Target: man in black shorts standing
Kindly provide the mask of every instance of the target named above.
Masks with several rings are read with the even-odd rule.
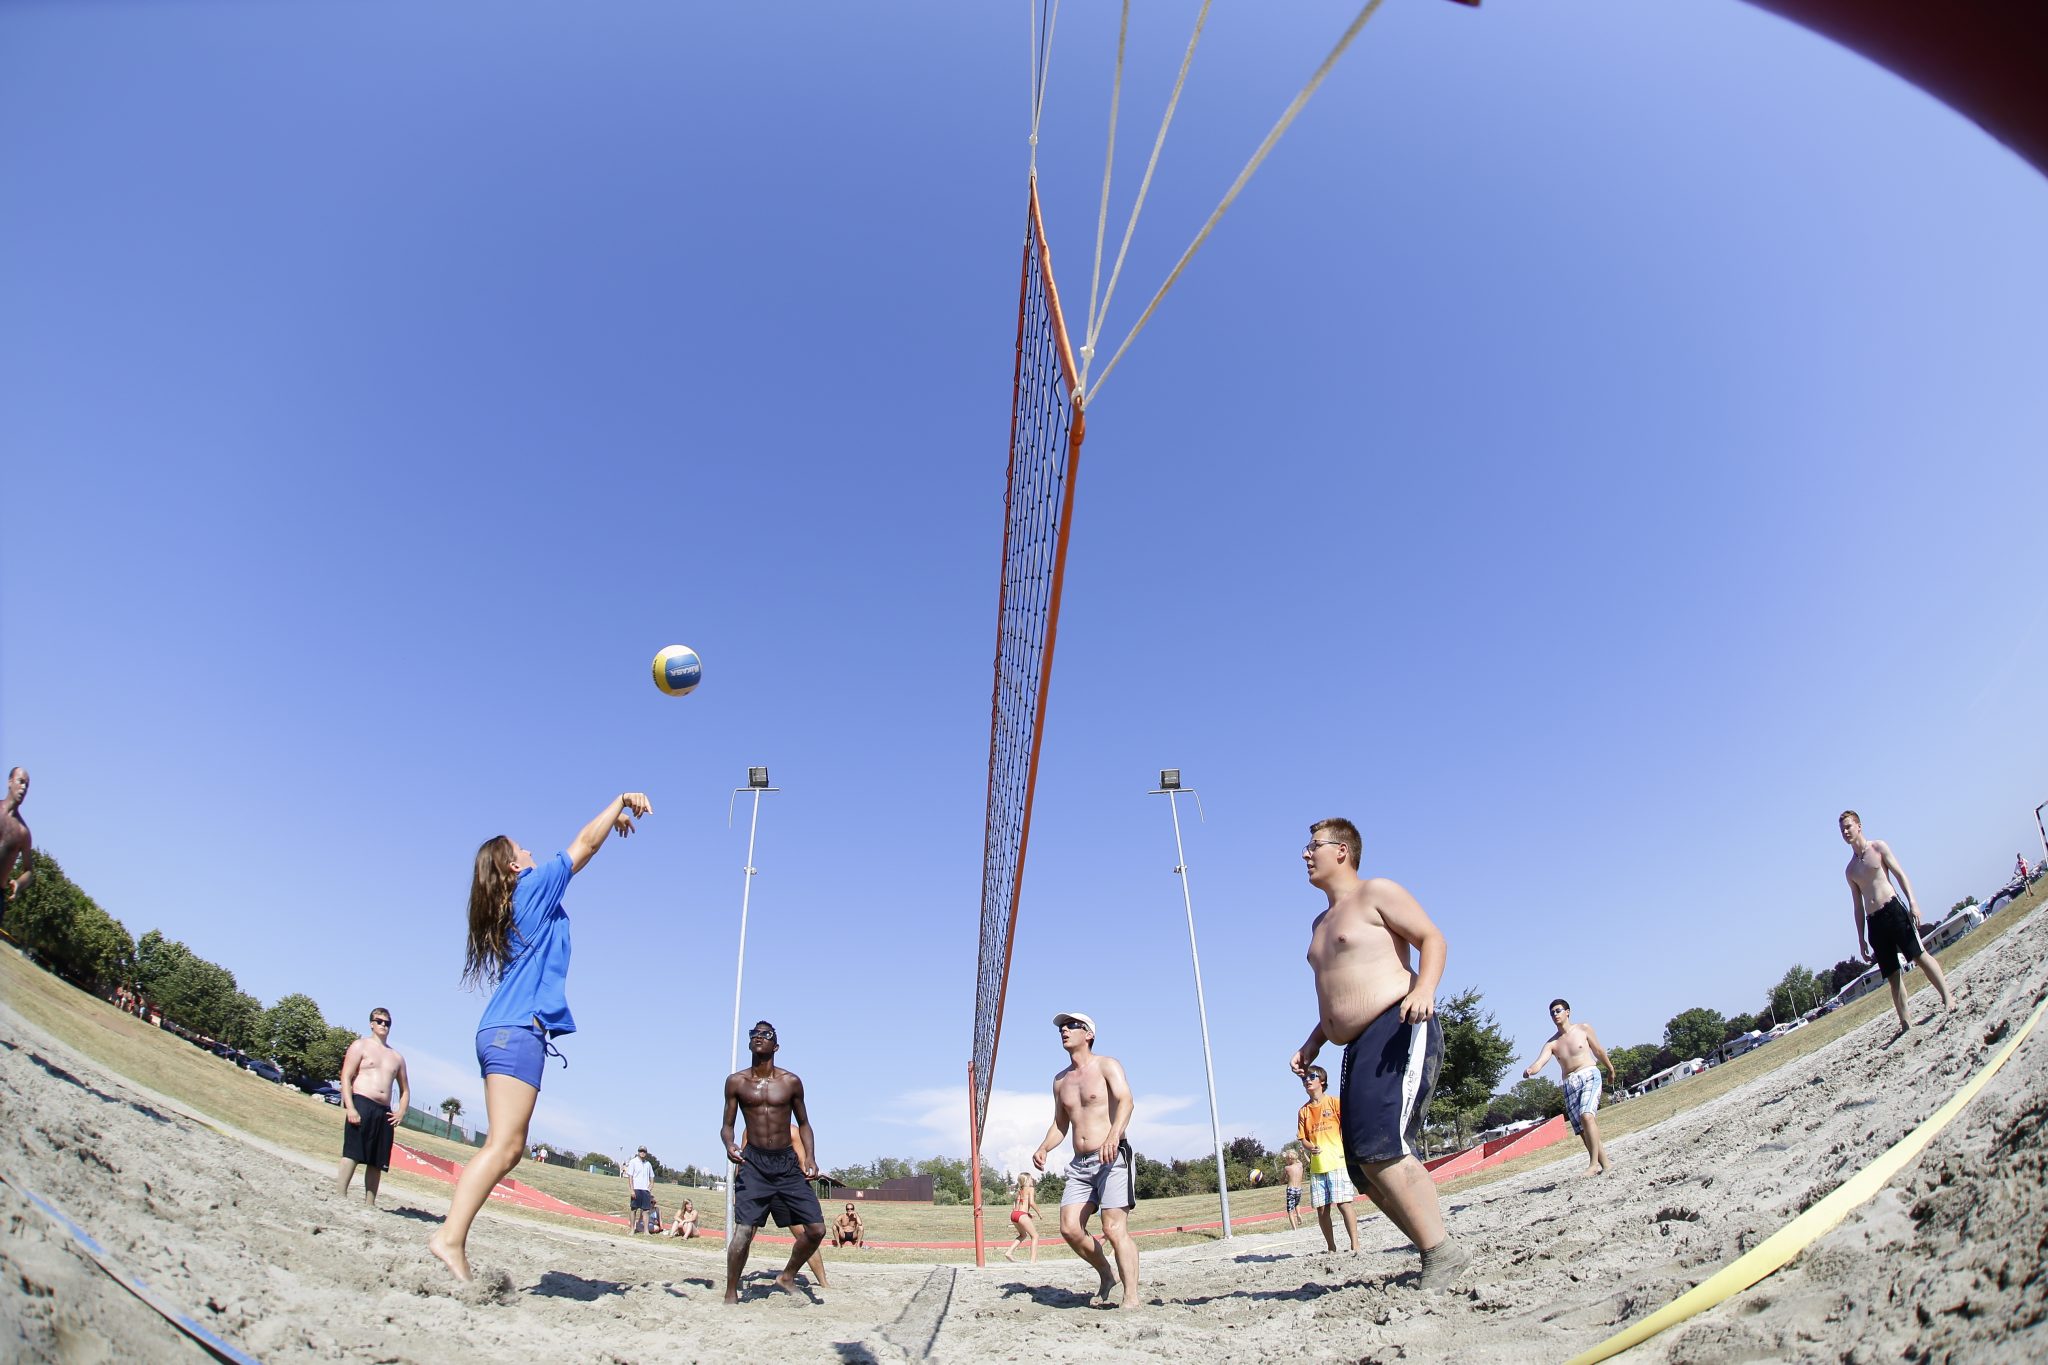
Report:
[[[1901,1035],[1910,1030],[1900,959],[1904,958],[1919,967],[1938,992],[1945,1011],[1953,1011],[1953,999],[1938,960],[1921,945],[1917,902],[1907,877],[1886,843],[1865,837],[1857,811],[1846,810],[1837,819],[1842,839],[1853,848],[1845,875],[1851,887],[1860,956],[1875,963],[1888,985],[1899,1020]]]
[[[345,1121],[342,1159],[337,1174],[340,1194],[346,1196],[357,1165],[363,1166],[367,1202],[375,1205],[383,1173],[389,1169],[396,1131],[409,1107],[409,1081],[404,1056],[388,1045],[393,1021],[389,1010],[379,1006],[370,1012],[371,1035],[357,1039],[348,1046],[338,1080]]]
[[[779,1042],[772,1024],[760,1020],[749,1033],[750,1067],[727,1077],[721,1140],[736,1171],[732,1180],[725,1304],[738,1304],[741,1278],[754,1235],[772,1214],[779,1226],[794,1230],[794,1248],[775,1285],[786,1293],[796,1291],[795,1273],[816,1251],[826,1236],[821,1206],[810,1183],[818,1174],[811,1155],[816,1149],[800,1077],[774,1065]],[[746,1135],[745,1152],[735,1143],[735,1119],[744,1110]]]

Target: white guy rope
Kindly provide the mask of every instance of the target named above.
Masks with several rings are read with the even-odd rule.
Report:
[[[1144,329],[1161,301],[1274,146],[1319,87],[1356,36],[1379,9],[1384,0],[1369,0],[1274,126],[1171,271],[1139,319],[1084,397],[1083,408],[1092,403],[1101,387],[1136,337]]]
[[[1084,392],[1098,340],[1143,206],[1204,27],[1211,0],[1203,0],[1156,138],[1154,147],[1139,188],[1107,286],[1097,306],[1092,285],[1090,315],[1080,354],[1081,388]],[[1097,273],[1099,277],[1101,243],[1099,226],[1097,249]],[[1106,174],[1103,208],[1106,216],[1108,184]],[[1121,71],[1121,42],[1120,38],[1119,75]]]
[[[1049,68],[1050,49],[1057,18],[1059,0],[1051,0],[1045,27],[1045,41],[1042,54],[1038,45],[1037,0],[1028,0],[1032,72],[1031,124],[1029,137],[1031,178],[1035,180],[1040,121],[1042,116],[1046,75]]]
[[[1129,0],[1122,0],[1120,25],[1112,85],[1112,96],[1108,122],[1107,145],[1091,280],[1089,313],[1079,358],[1081,374],[1076,390],[1077,394],[1085,392],[1088,371],[1093,355],[1093,343],[1099,329],[1098,306],[1100,295],[1102,252],[1110,196],[1122,77],[1125,59],[1130,7]]]

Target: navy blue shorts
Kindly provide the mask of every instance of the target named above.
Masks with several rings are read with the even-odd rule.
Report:
[[[482,1076],[507,1075],[526,1083],[539,1091],[548,1047],[544,1033],[537,1025],[520,1026],[495,1026],[482,1029],[476,1035],[476,1053]]]
[[[1353,1184],[1364,1184],[1361,1164],[1386,1162],[1417,1155],[1424,1116],[1438,1078],[1444,1046],[1442,1024],[1434,1017],[1424,1023],[1404,1023],[1398,1001],[1379,1016],[1344,1049],[1340,1095],[1342,1139]]]

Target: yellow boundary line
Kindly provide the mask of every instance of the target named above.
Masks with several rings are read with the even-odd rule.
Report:
[[[1881,1189],[1967,1106],[2031,1033],[2048,1007],[2048,997],[2044,997],[2018,1032],[1978,1074],[1924,1122],[1863,1169],[1765,1241],[1671,1303],[1586,1352],[1572,1358],[1566,1365],[1592,1365],[1618,1354],[1748,1288],[1777,1271]]]

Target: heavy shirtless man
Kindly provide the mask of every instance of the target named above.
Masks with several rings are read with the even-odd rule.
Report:
[[[1053,1078],[1054,1119],[1031,1160],[1041,1172],[1047,1157],[1071,1128],[1074,1153],[1067,1170],[1060,1211],[1060,1233],[1074,1253],[1094,1268],[1101,1279],[1097,1298],[1106,1302],[1119,1277],[1123,1283],[1122,1309],[1139,1307],[1139,1255],[1127,1228],[1127,1213],[1135,1204],[1134,1156],[1125,1136],[1136,1106],[1122,1066],[1115,1058],[1094,1054],[1095,1023],[1089,1015],[1064,1011],[1053,1019],[1070,1063]],[[1099,1209],[1104,1235],[1116,1253],[1114,1266],[1087,1230],[1087,1222]]]
[[[801,1078],[774,1064],[779,1044],[774,1026],[763,1019],[750,1030],[748,1042],[753,1065],[728,1077],[724,1087],[724,1109],[721,1139],[735,1170],[732,1182],[725,1304],[739,1303],[741,1277],[755,1233],[773,1213],[778,1226],[793,1230],[794,1244],[788,1263],[774,1281],[779,1291],[796,1292],[796,1272],[816,1252],[826,1236],[822,1210],[810,1181],[818,1177],[812,1154],[816,1151]],[[745,1151],[735,1142],[735,1118],[745,1111]]]
[[[349,1044],[338,1081],[345,1120],[342,1160],[338,1171],[339,1193],[346,1197],[357,1165],[363,1165],[367,1203],[375,1205],[383,1171],[388,1170],[396,1129],[409,1106],[409,1085],[404,1057],[387,1044],[393,1020],[388,1010],[380,1007],[370,1011],[371,1034]]]
[[[1555,1059],[1560,1066],[1566,1116],[1574,1132],[1581,1136],[1591,1159],[1586,1175],[1602,1175],[1611,1165],[1598,1134],[1596,1115],[1601,1094],[1600,1065],[1605,1067],[1611,1080],[1618,1085],[1612,1062],[1590,1025],[1572,1021],[1570,1003],[1560,998],[1551,1001],[1549,1009],[1556,1031],[1524,1073],[1525,1078],[1534,1077],[1548,1060]]]
[[[0,903],[12,902],[17,892],[33,878],[32,836],[19,811],[31,785],[26,768],[16,766],[8,775],[5,803],[0,805],[0,887],[4,887],[4,896],[0,896]],[[19,863],[21,870],[17,876],[14,871]]]
[[[1412,895],[1390,879],[1357,875],[1363,840],[1350,820],[1328,818],[1313,825],[1302,854],[1309,882],[1327,895],[1327,908],[1314,921],[1307,955],[1318,997],[1318,1021],[1289,1063],[1297,1076],[1305,1075],[1326,1041],[1344,1046],[1340,1090],[1342,1135],[1350,1175],[1421,1252],[1421,1288],[1447,1286],[1471,1254],[1446,1235],[1433,1182],[1416,1155],[1425,1111],[1441,1065],[1444,1035],[1434,1013],[1434,995],[1447,961],[1447,941]]]
[[[1900,959],[1905,958],[1920,968],[1937,991],[1945,1011],[1954,1011],[1953,999],[1938,961],[1920,943],[1918,903],[1909,880],[1886,843],[1865,837],[1857,811],[1846,810],[1837,818],[1841,837],[1853,850],[1845,872],[1851,891],[1860,957],[1874,962],[1887,982],[1903,1035],[1910,1030]]]

